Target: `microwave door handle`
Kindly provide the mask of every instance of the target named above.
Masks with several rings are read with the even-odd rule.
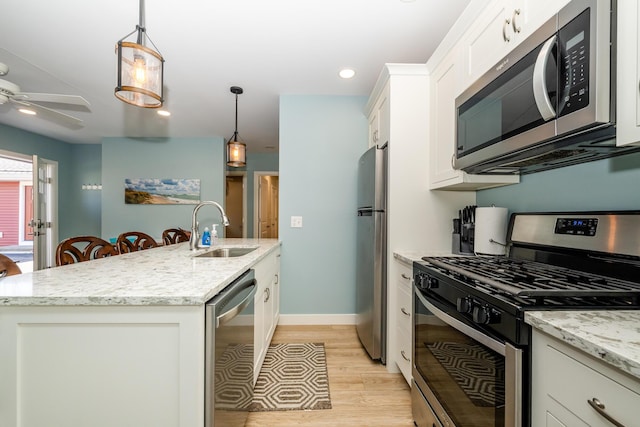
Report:
[[[551,51],[556,41],[557,36],[555,35],[545,42],[539,53],[534,66],[533,75],[533,91],[536,104],[539,111],[543,119],[547,121],[555,117],[556,113],[554,108],[548,95],[548,90],[545,77],[545,72]]]

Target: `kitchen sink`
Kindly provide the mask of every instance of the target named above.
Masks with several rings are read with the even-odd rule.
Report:
[[[198,257],[220,257],[222,258],[237,257],[245,255],[257,249],[257,247],[220,247],[195,256]]]

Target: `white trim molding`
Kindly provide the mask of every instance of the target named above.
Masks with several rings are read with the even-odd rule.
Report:
[[[356,314],[280,314],[278,324],[283,325],[356,325]]]

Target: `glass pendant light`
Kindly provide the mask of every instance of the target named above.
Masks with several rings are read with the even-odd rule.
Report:
[[[115,96],[126,103],[145,108],[160,108],[163,103],[163,72],[164,60],[157,48],[147,35],[145,25],[144,0],[140,0],[139,7],[139,23],[134,31],[130,33],[117,42],[116,51],[118,58],[118,68],[117,85],[115,89]],[[137,33],[136,42],[124,41],[135,33]],[[146,45],[148,40],[153,49]]]
[[[230,91],[236,95],[235,125],[235,130],[233,135],[227,143],[227,165],[233,167],[242,167],[246,166],[246,144],[238,140],[238,95],[243,93],[243,88],[236,86],[231,86]]]

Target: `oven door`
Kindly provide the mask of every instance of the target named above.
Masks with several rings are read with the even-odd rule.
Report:
[[[436,301],[425,296],[423,292],[414,287],[414,310],[413,377],[416,384],[443,425],[453,427],[522,427],[522,365],[523,351],[483,333],[469,320],[461,316],[455,309],[448,309]]]

